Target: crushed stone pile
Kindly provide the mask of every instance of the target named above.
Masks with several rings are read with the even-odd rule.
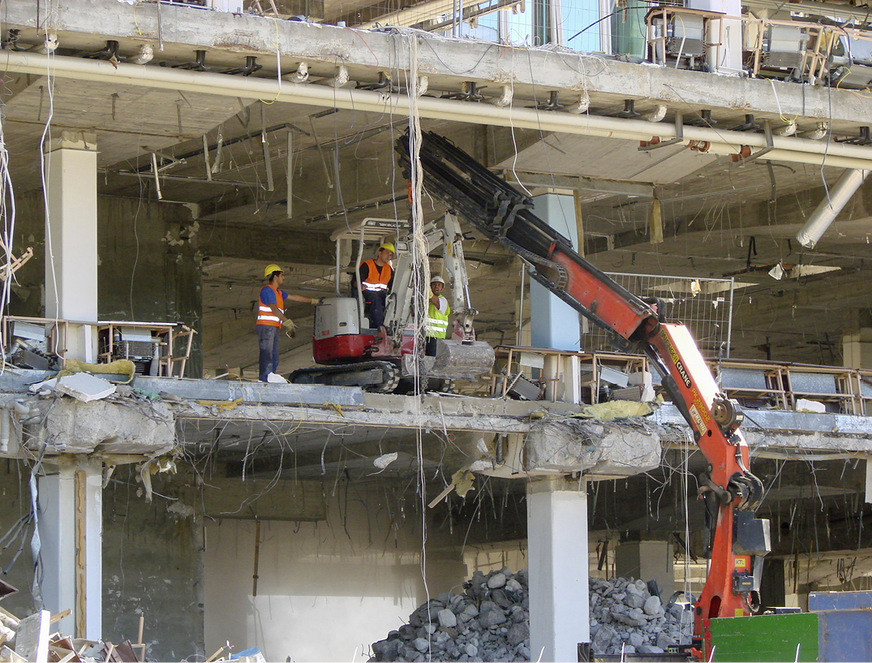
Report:
[[[630,578],[615,578],[611,580],[590,579],[590,624],[591,648],[596,654],[664,653],[670,646],[690,643],[694,615],[681,604],[663,605],[659,596],[650,594],[647,584],[643,581]]]
[[[526,569],[513,574],[507,567],[485,575],[479,570],[465,583],[463,594],[442,594],[416,609],[411,615],[408,623],[398,630],[390,632],[387,638],[372,645],[374,661],[529,661],[529,607]]]
[[[513,574],[507,567],[486,575],[477,570],[465,584],[462,594],[444,593],[417,608],[410,616],[409,622],[372,645],[373,661],[530,661],[528,584],[526,569]],[[651,595],[645,582],[626,578],[608,580],[590,579],[590,627],[593,653],[602,654],[663,653],[669,646],[689,642],[692,628],[692,613],[679,604],[664,607],[659,597]]]

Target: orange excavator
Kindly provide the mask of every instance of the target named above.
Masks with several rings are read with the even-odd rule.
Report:
[[[707,517],[709,566],[705,585],[694,607],[694,636],[697,656],[707,659],[711,650],[710,621],[720,617],[746,616],[758,611],[763,559],[770,549],[769,521],[753,516],[764,494],[762,482],[749,471],[749,449],[740,429],[744,417],[738,403],[721,393],[691,334],[682,323],[663,321],[655,308],[619,285],[573,250],[572,243],[532,213],[532,200],[506,183],[446,139],[434,133],[423,133],[417,146],[408,133],[397,140],[396,150],[407,178],[411,177],[411,159],[420,158],[425,188],[492,241],[503,245],[524,259],[530,276],[594,323],[610,332],[617,348],[646,354],[660,375],[662,384],[692,430],[695,440],[708,462],[707,470],[699,476],[699,498],[704,501]]]

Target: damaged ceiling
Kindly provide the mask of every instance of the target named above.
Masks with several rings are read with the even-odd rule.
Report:
[[[261,264],[278,260],[294,273],[294,290],[316,297],[332,293],[335,269],[330,234],[370,216],[405,219],[409,214],[404,178],[397,168],[392,145],[408,124],[406,117],[355,110],[320,109],[299,104],[245,99],[21,74],[7,78],[3,98],[6,141],[16,193],[39,189],[39,143],[46,120],[51,119],[51,129],[96,132],[99,152],[99,195],[186,206],[191,221],[178,227],[177,239],[190,242],[202,262],[204,367],[218,372],[252,366],[253,357],[246,347]],[[840,334],[859,327],[869,306],[862,293],[872,247],[864,194],[860,193],[814,251],[803,250],[793,237],[842,169],[758,160],[735,163],[730,157],[693,152],[677,145],[642,152],[635,141],[424,119],[421,128],[444,134],[510,181],[521,181],[531,193],[577,191],[582,210],[586,257],[606,271],[716,278],[735,277],[747,284],[735,298],[731,356],[838,364]],[[517,342],[517,301],[521,282],[519,260],[469,234],[473,301],[479,310],[479,335],[493,344]],[[284,368],[308,364],[307,326],[311,324],[311,308],[300,306],[291,311],[303,332],[283,348]],[[212,48],[205,53],[211,71],[225,71],[242,62],[226,49]],[[620,97],[593,92],[590,106],[600,115],[619,114],[624,105]],[[83,54],[105,45],[79,33],[63,43],[63,54]],[[651,243],[648,218],[655,197],[662,206],[664,242]],[[717,112],[718,127],[732,130],[746,121],[744,110],[724,108]],[[187,65],[192,57],[170,42],[157,59],[168,66]],[[255,248],[262,232],[278,233],[280,247],[270,257]],[[310,70],[310,84],[330,82],[329,70],[315,64]],[[427,197],[424,214],[433,219],[445,209],[436,199]],[[515,94],[543,98],[544,91],[519,87]],[[777,281],[767,273],[780,263],[788,276]],[[638,100],[636,112],[653,113],[654,103]],[[453,84],[433,72],[430,87]],[[699,117],[699,110],[687,109],[685,122]]]

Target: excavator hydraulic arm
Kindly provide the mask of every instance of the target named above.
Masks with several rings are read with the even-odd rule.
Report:
[[[529,275],[594,323],[610,332],[618,348],[645,353],[661,376],[662,383],[692,430],[695,440],[708,461],[708,469],[699,477],[700,497],[705,502],[710,564],[704,589],[695,605],[695,636],[704,642],[706,653],[711,647],[708,625],[711,618],[748,615],[757,609],[763,557],[769,550],[769,521],[753,517],[763,495],[762,482],[749,471],[749,449],[739,428],[744,418],[737,402],[723,396],[690,333],[683,324],[662,321],[655,308],[619,285],[575,252],[570,241],[533,214],[532,201],[440,135],[424,133],[416,150],[410,150],[410,135],[400,136],[395,147],[408,178],[412,153],[418,151],[426,188],[484,235],[519,255],[527,263]]]

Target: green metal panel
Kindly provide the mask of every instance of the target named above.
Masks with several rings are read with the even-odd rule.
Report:
[[[748,617],[720,618],[711,620],[712,643],[715,648],[713,661],[742,662],[749,661],[770,662],[790,662],[797,661],[814,662],[818,660],[819,645],[818,630],[818,615],[811,613],[796,613],[780,615],[764,615]],[[800,648],[797,659],[797,644]]]

